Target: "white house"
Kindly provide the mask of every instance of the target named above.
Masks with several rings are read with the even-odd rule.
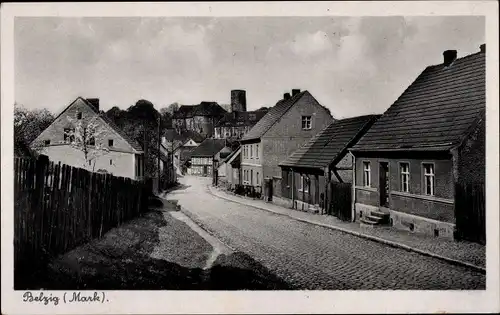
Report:
[[[48,156],[50,160],[76,167],[84,168],[90,171],[104,171],[116,176],[127,177],[133,179],[141,179],[144,173],[143,166],[144,155],[141,145],[136,141],[130,138],[108,118],[99,111],[99,99],[85,99],[79,96],[63,110],[55,119],[52,124],[48,127],[31,143],[31,147]],[[75,135],[75,130],[89,130],[89,124],[95,125],[95,132],[91,132],[83,141],[78,141],[78,131]],[[83,145],[89,150],[86,158]]]

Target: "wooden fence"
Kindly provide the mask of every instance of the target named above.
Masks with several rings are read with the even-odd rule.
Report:
[[[455,205],[456,231],[455,238],[461,240],[459,239],[467,240],[484,244],[486,243],[485,200],[485,188],[484,184],[467,184],[457,183],[455,186]]]
[[[98,174],[82,169],[50,162],[47,157],[42,155],[36,159],[24,158],[15,158],[14,205],[14,251],[15,267],[20,269],[33,267],[38,263],[42,264],[55,255],[61,254],[94,238],[99,237],[112,228],[117,226],[123,222],[136,216],[147,209],[147,193],[144,183],[126,178],[116,177],[106,174]]]
[[[329,186],[328,193],[328,200],[329,206],[327,210],[327,214],[335,216],[344,221],[351,221],[352,217],[352,187],[350,183],[345,183],[331,182]]]

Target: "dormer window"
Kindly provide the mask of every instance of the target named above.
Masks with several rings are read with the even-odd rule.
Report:
[[[82,112],[77,112],[77,119],[80,120],[82,119]]]

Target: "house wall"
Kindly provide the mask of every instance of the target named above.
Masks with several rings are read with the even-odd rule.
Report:
[[[337,168],[344,168],[340,170],[337,170],[337,172],[341,178],[343,183],[352,183],[353,179],[352,171],[353,159],[354,159],[351,153],[348,153],[336,165]],[[332,173],[331,179],[335,182],[339,182],[338,178],[333,174]]]
[[[240,138],[251,129],[252,126],[229,126],[227,127],[216,127],[214,130],[214,138],[220,139],[231,138],[235,138],[239,139]]]
[[[203,172],[205,167],[207,171],[206,176],[211,176],[213,172],[213,157],[202,157],[198,156],[196,157],[192,157],[191,160],[190,175],[204,176]]]
[[[458,181],[462,183],[485,183],[485,139],[485,120],[483,119],[476,127],[473,133],[468,138],[462,147],[459,151],[458,175]]]
[[[396,227],[407,229],[412,225],[414,230],[429,234],[434,234],[433,228],[440,224],[442,229],[447,230],[443,234],[452,235],[454,219],[454,207],[453,171],[451,158],[438,157],[408,158],[404,157],[392,158],[357,157],[355,161],[356,165],[355,208],[357,219],[362,214],[367,214],[372,210],[378,210],[380,205],[379,188],[379,162],[389,162],[389,209],[381,208],[382,211],[389,211]],[[426,196],[424,192],[422,163],[434,163],[435,179],[435,196]],[[409,193],[401,192],[399,162],[406,162],[410,164]],[[371,187],[363,187],[363,161],[371,162]]]
[[[72,166],[86,169],[90,171],[98,171],[100,168],[115,176],[127,177],[132,179],[136,179],[135,154],[123,152],[111,151],[95,159],[95,167],[93,161],[91,166],[85,160],[83,153],[69,145],[52,145],[42,149],[42,153],[48,156],[51,161],[58,162]]]
[[[305,171],[293,170],[282,170],[281,178],[282,178],[281,192],[280,196],[288,199],[297,200],[313,205],[319,205],[321,199],[320,197],[321,193],[325,193],[325,179],[324,175],[319,175],[315,173]],[[307,192],[300,189],[301,187],[301,174],[310,178],[308,186]],[[293,177],[293,183],[292,180],[292,175]]]
[[[258,186],[262,186],[264,178],[263,173],[262,163],[263,159],[263,150],[262,143],[258,142],[259,143],[243,144],[241,146],[241,165],[242,171],[241,175],[243,184],[246,185]],[[245,174],[249,174],[246,177]]]
[[[278,164],[283,161],[312,137],[318,133],[333,121],[331,114],[312,97],[306,93],[303,97],[296,102],[288,112],[283,115],[266,133],[261,139],[263,149],[266,154],[262,156],[264,177],[281,176],[281,170]],[[302,116],[312,116],[312,121],[311,130],[302,130]]]

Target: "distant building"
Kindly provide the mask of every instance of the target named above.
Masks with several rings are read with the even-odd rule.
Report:
[[[204,101],[197,105],[182,105],[173,115],[172,124],[174,129],[179,133],[187,130],[196,132],[206,137],[212,137],[214,133],[214,128],[218,121],[223,117],[226,112],[222,107],[215,102],[206,102]]]
[[[226,146],[226,141],[222,139],[205,139],[201,144],[192,151],[190,155],[191,159],[191,169],[190,174],[194,175],[203,176],[211,176],[214,174],[213,170],[218,167],[219,162],[224,158],[231,152],[230,148]]]
[[[194,131],[184,131],[180,133],[173,129],[170,129],[165,132],[162,142],[169,151],[169,152],[173,152],[173,165],[175,170],[177,174],[183,174],[187,171],[186,164],[190,159],[191,152],[201,143],[205,140],[204,136],[199,134]]]
[[[357,217],[366,224],[378,224],[377,216],[381,214],[389,215],[392,226],[413,232],[454,239],[458,206],[455,202],[457,186],[474,184],[485,185],[485,148],[486,74],[485,45],[481,45],[479,52],[457,59],[457,50],[448,50],[443,53],[443,63],[427,67],[359,141],[351,150],[355,157],[355,210]],[[465,224],[478,225],[473,204],[464,211],[469,211],[466,215]],[[484,198],[475,205],[484,209]],[[476,226],[477,231],[485,228]],[[472,196],[464,194],[467,199]]]
[[[242,184],[257,187],[262,187],[264,179],[273,180],[273,190],[281,189],[281,170],[278,164],[333,121],[330,111],[319,103],[308,91],[301,91],[293,88],[292,95],[285,93],[284,98],[276,103],[256,125],[241,138],[241,152]]]
[[[237,111],[233,111],[225,114],[223,118],[218,122],[215,128],[215,133],[214,137],[218,139],[225,139],[236,140],[240,139],[263,117],[264,117],[267,112],[266,110],[262,110],[258,111],[242,112]]]
[[[98,170],[106,171],[112,175],[126,177],[134,179],[142,179],[144,172],[144,156],[142,147],[138,142],[130,138],[108,118],[99,112],[99,99],[85,99],[79,96],[65,108],[55,119],[52,124],[48,127],[32,142],[31,146],[43,145],[40,153],[48,156],[50,160],[76,167],[81,167],[96,171]],[[81,150],[75,149],[71,144],[72,140],[67,131],[75,130],[75,124],[69,120],[87,122],[94,118],[102,132],[101,136],[102,140],[101,145],[109,151],[99,156],[92,161],[86,161],[84,154]]]

